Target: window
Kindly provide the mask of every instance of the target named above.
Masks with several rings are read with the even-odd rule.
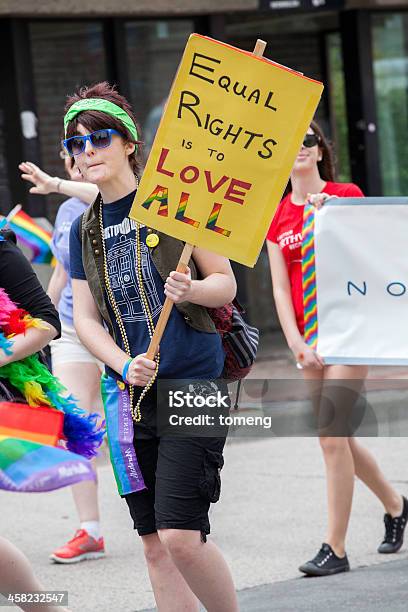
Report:
[[[188,38],[193,29],[193,22],[189,20],[150,21],[130,22],[126,23],[126,34],[127,56],[129,71],[131,101],[138,121],[142,128],[142,137],[145,142],[145,154],[148,155],[162,114],[165,102],[169,92]]]
[[[30,31],[33,67],[42,163],[45,171],[52,175],[63,175],[63,165],[59,156],[60,143],[63,133],[63,111],[67,95],[72,94],[79,86],[88,85],[106,79],[105,57],[102,24],[94,22],[65,22],[30,23]],[[55,218],[55,203],[61,200],[55,196],[47,196],[48,218]]]
[[[408,191],[408,150],[406,144],[406,137],[408,130],[408,13],[380,13],[372,15],[373,67],[375,86],[380,162],[384,195],[405,195]]]
[[[332,140],[334,147],[336,158],[337,179],[341,182],[350,182],[351,178],[350,165],[348,149],[348,126],[346,110],[345,85],[340,33],[336,32],[327,35],[327,50],[329,81],[328,88],[329,92]]]
[[[5,148],[4,135],[3,129],[4,125],[4,115],[2,110],[0,108],[0,213],[7,214],[11,210],[12,206],[12,200],[9,188],[7,170],[7,160]]]

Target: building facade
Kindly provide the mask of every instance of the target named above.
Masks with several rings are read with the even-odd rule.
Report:
[[[408,195],[408,149],[405,144],[408,127],[408,1],[374,0],[175,0],[123,0],[120,4],[111,0],[43,0],[34,4],[28,0],[0,0],[0,43],[2,60],[0,67],[0,212],[7,212],[16,202],[22,202],[29,213],[54,219],[59,198],[30,196],[19,175],[18,163],[23,160],[33,160],[54,176],[62,173],[59,146],[65,97],[79,86],[103,80],[117,83],[121,92],[128,96],[136,110],[147,144],[151,140],[188,36],[192,32],[199,32],[245,49],[252,49],[257,37],[267,41],[265,56],[324,82],[325,91],[316,115],[335,145],[339,179],[358,183],[367,195]],[[266,254],[263,250],[254,271],[237,266],[241,300],[247,305],[251,320],[264,331],[274,329],[278,323],[272,305],[270,276]]]

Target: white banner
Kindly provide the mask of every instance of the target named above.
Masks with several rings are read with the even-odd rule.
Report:
[[[408,365],[408,198],[382,198],[340,199],[332,198],[315,215],[315,256],[317,299],[318,337],[317,351],[325,360],[327,364],[351,364]]]

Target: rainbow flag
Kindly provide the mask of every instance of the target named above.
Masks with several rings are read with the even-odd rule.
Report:
[[[8,222],[9,227],[14,231],[19,241],[26,246],[32,251],[31,262],[36,263],[51,264],[53,257],[50,247],[52,234],[38,225],[29,215],[22,210],[18,210]]]
[[[46,406],[38,406],[34,407],[29,405],[15,402],[5,402],[0,402],[0,435],[21,439],[25,439],[42,444],[57,446],[59,440],[63,438],[63,430],[64,414],[62,411]]]
[[[89,461],[83,457],[58,447],[44,445],[33,441],[14,438],[0,435],[0,489],[16,492],[45,492],[71,485],[84,480],[95,480],[95,476]]]
[[[89,460],[81,456],[57,446],[58,442],[63,436],[62,430],[64,416],[62,412],[52,408],[43,406],[34,407],[29,405],[9,402],[0,402],[0,489],[18,492],[44,492],[71,485],[84,480],[96,479]]]

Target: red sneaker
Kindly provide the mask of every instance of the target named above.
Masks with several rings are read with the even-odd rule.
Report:
[[[85,560],[97,559],[103,557],[105,553],[103,536],[97,540],[89,535],[87,531],[83,529],[78,529],[73,538],[64,545],[52,553],[49,558],[56,563],[62,563],[66,564],[79,562]]]

